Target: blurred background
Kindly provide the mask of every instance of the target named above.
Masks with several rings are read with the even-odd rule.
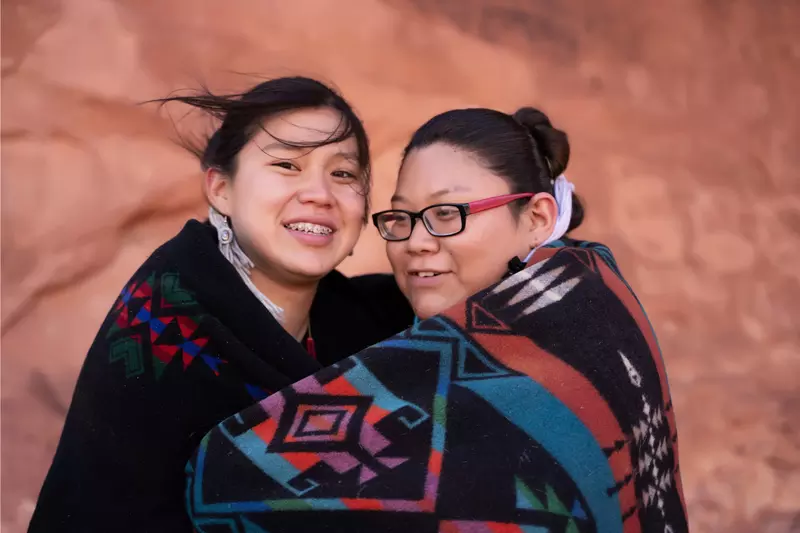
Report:
[[[511,111],[522,105],[537,105],[570,135],[573,154],[568,174],[588,204],[588,222],[577,236],[609,244],[654,323],[664,351],[677,414],[682,474],[693,532],[800,532],[800,21],[798,0],[673,0],[667,3],[632,0],[292,0],[2,0],[2,532],[24,532],[53,452],[85,352],[121,286],[153,249],[177,232],[188,217],[204,216],[199,164],[176,145],[172,122],[165,112],[140,102],[203,83],[218,91],[242,90],[267,77],[301,73],[335,84],[358,109],[370,133],[375,161],[375,210],[388,205],[401,149],[414,129],[437,112],[456,107],[485,106]],[[382,244],[369,227],[344,272],[388,271]],[[168,108],[181,129],[183,108]],[[205,122],[188,129],[202,134]]]

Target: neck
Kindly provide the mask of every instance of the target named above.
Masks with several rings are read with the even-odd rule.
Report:
[[[253,268],[251,272],[251,278],[255,287],[274,303],[283,309],[283,316],[282,325],[287,332],[299,341],[305,336],[309,326],[309,313],[318,286],[318,282],[294,285],[278,283],[271,279],[257,268]]]

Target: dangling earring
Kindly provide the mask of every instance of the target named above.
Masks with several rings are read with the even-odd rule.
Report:
[[[234,237],[229,218],[223,215],[210,205],[209,210],[209,221],[217,231],[219,243],[218,248],[225,259],[231,263],[247,287],[275,318],[281,324],[283,316],[283,310],[275,304],[256,288],[251,279],[250,274],[254,264],[241,248]]]
[[[222,225],[218,229],[218,235],[220,243],[225,244],[230,244],[233,239],[233,233],[230,227],[230,222],[228,217],[224,217],[224,221]]]
[[[223,215],[212,206],[209,209],[209,220],[218,232],[218,240],[221,245],[229,245],[233,240],[233,232],[230,226],[229,217]]]

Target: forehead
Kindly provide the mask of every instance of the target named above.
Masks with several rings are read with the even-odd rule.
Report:
[[[309,108],[282,112],[272,116],[263,122],[261,127],[253,138],[254,143],[260,146],[265,146],[280,140],[303,144],[317,144],[340,134],[346,128],[346,121],[339,111],[329,108]],[[357,148],[357,144],[353,135],[340,142],[326,146],[337,151],[344,149],[354,152]]]
[[[486,196],[506,194],[510,189],[505,181],[489,170],[470,153],[443,143],[437,143],[411,152],[406,159],[399,175],[396,190],[396,196],[403,200],[415,203],[441,198],[445,200],[449,197]],[[469,200],[478,198],[466,198]]]

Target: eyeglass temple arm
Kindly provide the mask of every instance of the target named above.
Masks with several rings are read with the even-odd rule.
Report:
[[[521,193],[517,194],[514,194],[498,196],[472,202],[467,204],[468,213],[476,213],[487,210],[507,204],[519,199],[533,197],[535,193]]]

